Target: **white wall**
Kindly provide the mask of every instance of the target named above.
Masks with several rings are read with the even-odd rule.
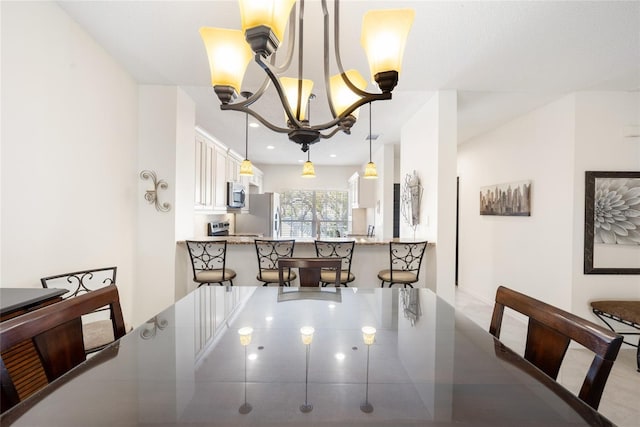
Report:
[[[640,171],[640,138],[624,138],[623,129],[628,126],[640,124],[640,93],[605,93],[579,93],[575,95],[575,117],[576,121],[574,169],[573,230],[573,287],[571,291],[571,310],[582,317],[592,316],[588,304],[591,300],[612,298],[625,299],[640,299],[640,277],[636,275],[583,275],[584,197],[585,171]]]
[[[53,2],[2,2],[1,38],[2,42],[2,180],[1,267],[0,287],[40,287],[39,279],[43,276],[77,270],[116,265],[121,299],[126,320],[131,319],[134,279],[135,211],[137,197],[136,143],[137,137],[137,89],[135,81],[92,39]]]
[[[570,213],[573,209],[573,144],[574,134],[573,95],[562,99],[519,118],[494,131],[461,145],[458,151],[458,172],[460,181],[459,286],[488,301],[493,301],[497,285],[504,285],[566,309],[568,305],[573,232]],[[523,180],[532,180],[531,200],[532,212],[530,217],[481,216],[479,212],[479,187]]]
[[[318,189],[341,190],[348,190],[348,180],[354,172],[361,169],[357,166],[331,166],[315,165],[316,178],[301,178],[302,164],[298,166],[280,165],[262,165],[256,165],[264,172],[263,185],[263,192],[282,192],[289,189],[306,189],[313,190]]]
[[[584,175],[586,170],[640,170],[639,141],[621,138],[622,127],[638,119],[639,94],[619,93],[579,93],[569,95],[525,115],[489,133],[469,141],[459,147],[458,168],[460,179],[460,267],[459,286],[487,301],[493,301],[497,285],[506,285],[587,318],[591,318],[588,301],[597,298],[640,298],[640,281],[637,276],[587,275],[582,274],[584,218]],[[532,217],[495,217],[479,215],[479,190],[480,186],[532,179]]]
[[[393,238],[393,188],[395,172],[394,144],[384,144],[373,155],[373,161],[376,163],[378,175],[376,182],[376,207],[372,210],[374,215],[375,235],[385,239],[389,239]]]
[[[195,105],[182,90],[172,86],[139,86],[139,126],[138,169],[155,171],[158,178],[166,181],[169,188],[158,190],[158,197],[161,203],[167,202],[171,204],[170,212],[159,212],[141,197],[152,185],[150,181],[139,181],[138,194],[137,250],[136,254],[137,270],[134,296],[136,307],[133,320],[135,324],[140,324],[174,302],[176,295],[184,295],[184,289],[178,289],[179,285],[186,286],[183,279],[187,273],[185,265],[177,255],[176,241],[190,237],[194,223],[193,201],[195,168],[193,159],[195,155]]]
[[[423,188],[423,193],[420,210],[420,221],[415,231],[415,240],[423,239],[436,243],[435,248],[428,248],[424,262],[426,286],[435,291],[446,300],[453,303],[455,296],[455,229],[456,183],[457,129],[457,93],[453,91],[441,91],[434,94],[427,102],[402,128],[402,137],[400,167],[401,171],[400,176],[401,192],[407,175],[416,171]],[[413,230],[401,217],[400,238],[414,239]]]

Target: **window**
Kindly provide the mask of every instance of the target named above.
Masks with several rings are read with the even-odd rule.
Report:
[[[318,229],[321,237],[340,237],[346,235],[348,228],[348,191],[308,190],[289,190],[281,194],[280,204],[281,208],[281,237],[315,237]]]

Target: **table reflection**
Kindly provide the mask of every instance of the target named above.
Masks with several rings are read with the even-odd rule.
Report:
[[[370,349],[371,345],[375,342],[375,337],[376,329],[371,326],[366,326],[362,328],[363,340],[367,348],[366,378],[365,395],[365,400],[360,406],[361,410],[366,413],[370,413],[373,411],[373,407],[368,399],[369,377],[369,371]]]
[[[447,424],[514,425],[524,423],[539,425],[561,425],[585,422],[572,406],[510,362],[496,356],[493,337],[428,290],[371,289],[293,290],[271,287],[201,287],[161,313],[154,321],[120,339],[118,355],[90,369],[91,359],[83,374],[68,380],[19,419],[15,426],[87,426],[99,419],[106,425],[131,426],[142,424],[183,425],[306,425],[350,425],[367,423],[380,426]],[[154,333],[140,333],[158,323]],[[67,411],[51,411],[60,407],[74,408]],[[587,408],[592,419],[599,416]],[[97,403],[73,405],[79,401]],[[302,406],[301,389],[306,391]]]

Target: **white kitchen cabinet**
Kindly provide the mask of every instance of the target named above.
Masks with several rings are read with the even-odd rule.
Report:
[[[376,191],[375,180],[369,180],[362,178],[357,171],[348,179],[349,189],[349,203],[352,209],[363,208],[371,208],[375,207],[376,199]]]
[[[213,209],[213,181],[214,159],[214,148],[213,144],[201,135],[196,134],[195,159],[195,209],[201,211],[209,211]]]
[[[196,132],[195,149],[195,193],[194,202],[195,210],[202,213],[227,213],[227,181],[229,176],[237,176],[239,180],[239,165],[228,161],[227,148],[203,134]]]
[[[214,148],[214,154],[215,160],[214,165],[214,179],[213,188],[214,186],[213,195],[214,200],[213,203],[213,210],[217,212],[226,212],[227,208],[227,174],[226,170],[227,164],[227,153],[225,148],[215,145]]]
[[[227,181],[239,182],[241,181],[240,176],[240,170],[241,160],[229,152],[227,155],[227,162],[226,169]]]

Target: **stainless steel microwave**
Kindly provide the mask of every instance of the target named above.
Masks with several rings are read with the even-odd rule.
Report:
[[[238,182],[233,182],[229,181],[231,182],[227,182],[227,206],[230,208],[243,208],[245,205],[245,188],[243,184]]]

